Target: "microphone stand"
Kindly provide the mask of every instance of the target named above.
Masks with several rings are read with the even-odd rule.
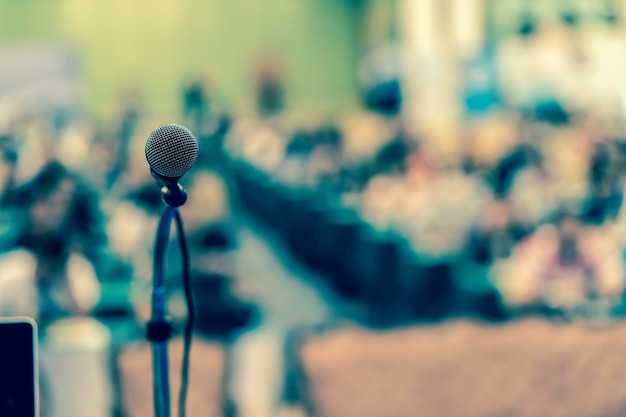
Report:
[[[153,289],[152,296],[151,317],[146,326],[146,336],[152,345],[154,393],[155,417],[171,417],[169,375],[169,366],[167,344],[172,332],[172,326],[166,310],[164,276],[164,263],[172,221],[178,213],[178,207],[182,206],[186,201],[187,196],[184,189],[177,183],[175,188],[166,186],[161,187],[163,201],[166,206],[160,217],[157,231],[154,254]]]

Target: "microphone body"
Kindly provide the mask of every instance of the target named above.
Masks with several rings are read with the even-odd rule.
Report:
[[[154,384],[153,388],[155,413],[156,417],[170,417],[170,393],[167,342],[171,334],[171,323],[167,315],[165,297],[164,274],[165,255],[169,239],[169,233],[173,219],[179,218],[178,207],[182,206],[187,200],[187,194],[178,181],[195,164],[198,154],[198,142],[192,133],[185,127],[175,124],[169,124],[158,127],[149,135],[145,149],[146,158],[150,167],[151,174],[161,189],[163,201],[167,206],[161,215],[155,241],[152,301],[151,317],[147,325],[146,337],[152,343]],[[189,262],[186,258],[182,262]]]

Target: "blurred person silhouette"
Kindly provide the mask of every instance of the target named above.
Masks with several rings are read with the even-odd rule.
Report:
[[[308,129],[301,128],[296,130],[286,142],[283,159],[274,174],[282,183],[294,186],[306,186],[309,182],[308,167],[311,156],[316,145],[314,132]]]
[[[228,257],[236,248],[236,243],[231,231],[222,226],[213,225],[203,228],[190,237],[191,251],[196,260],[193,267],[192,282],[194,297],[196,301],[197,321],[196,330],[206,337],[231,342],[243,331],[256,324],[260,318],[260,310],[255,303],[246,299],[244,295],[240,293],[237,283],[237,278],[231,275]]]
[[[0,134],[0,200],[2,202],[10,196],[11,192],[16,187],[16,174],[18,155],[17,146],[15,142],[14,134],[8,133]]]
[[[558,242],[555,252],[547,264],[543,279],[541,292],[543,298],[548,306],[567,309],[581,305],[591,298],[595,298],[601,295],[602,291],[597,260],[592,257],[591,248],[584,247],[585,234],[578,217],[570,213],[562,213],[555,222]]]
[[[376,170],[376,165],[386,160],[390,163],[390,158],[393,153],[399,151],[402,146],[409,143],[406,133],[406,120],[402,119],[403,98],[401,84],[401,50],[397,44],[391,42],[375,46],[369,49],[360,60],[357,71],[357,78],[361,102],[365,112],[353,121],[355,125],[345,124],[344,129],[346,156],[353,159],[352,153],[362,153],[361,158],[365,158],[372,167]],[[386,154],[376,160],[377,156],[381,151]]]
[[[276,177],[283,183],[325,190],[333,189],[339,191],[340,185],[339,172],[341,168],[342,146],[342,138],[340,130],[334,124],[327,124],[314,128],[297,128],[286,142],[283,160],[275,173]]]
[[[403,99],[400,80],[401,74],[401,52],[399,46],[393,43],[383,44],[373,48],[364,56],[359,65],[358,74],[363,103],[366,108],[379,114],[392,117],[398,115],[402,108]]]
[[[556,164],[552,159],[548,160],[542,143],[532,139],[534,118],[526,113],[520,125],[520,130],[517,141],[505,155],[497,161],[487,177],[496,198],[506,200],[509,207],[511,216],[515,224],[530,232],[534,231],[538,226],[550,220],[558,206],[555,185],[554,173],[549,163]]]
[[[50,160],[32,180],[15,190],[6,202],[13,215],[13,230],[3,243],[4,251],[11,252],[17,250],[27,253],[24,258],[31,257],[38,303],[38,318],[44,323],[54,319],[79,314],[89,313],[99,299],[99,285],[97,270],[106,238],[102,230],[97,195],[82,182],[79,176],[69,171],[59,162]]]
[[[282,111],[285,106],[284,72],[281,64],[276,57],[266,54],[259,59],[256,64],[255,69],[256,97],[257,100],[256,105],[259,116],[264,117],[270,117]]]
[[[494,279],[497,275],[499,263],[509,258],[517,245],[531,232],[526,226],[517,222],[513,215],[510,204],[506,199],[495,198],[486,204],[467,235],[465,248],[454,265],[454,274],[457,291],[469,295],[478,310],[492,317],[501,317],[506,309],[502,305],[498,291],[494,284]]]
[[[198,157],[198,163],[218,163],[223,161],[224,154],[224,140],[232,122],[228,111],[220,105],[215,87],[210,77],[202,74],[196,74],[189,77],[184,84],[182,94],[182,115],[196,136],[200,144],[200,153]]]
[[[619,213],[623,202],[623,180],[619,174],[619,168],[616,162],[617,157],[616,151],[611,144],[604,142],[595,143],[588,174],[588,193],[582,207],[582,218],[585,222],[598,225],[603,223],[608,220],[615,220]]]
[[[370,157],[365,159],[366,179],[361,194],[360,204],[362,212],[370,222],[384,228],[388,227],[395,222],[403,223],[398,217],[406,218],[407,222],[414,223],[409,219],[416,215],[416,210],[423,214],[425,201],[434,199],[430,193],[431,185],[440,173],[437,169],[430,172],[431,176],[424,182],[416,184],[425,177],[407,175],[408,166],[410,157],[414,162],[421,156],[418,149],[402,136],[395,136],[385,143]]]
[[[271,121],[265,120],[260,120],[253,117],[247,118],[240,118],[229,132],[225,145],[226,150],[233,159],[244,161],[267,173],[273,173],[280,168],[283,162],[288,139],[288,134],[275,123],[275,119]]]
[[[189,120],[195,131],[199,131],[205,116],[209,103],[209,94],[207,90],[206,80],[202,77],[198,76],[194,76],[187,80],[183,88],[183,116],[188,120]]]
[[[328,123],[319,128],[314,132],[316,140],[310,156],[309,165],[309,174],[313,183],[321,190],[325,192],[330,191],[337,193],[341,192],[343,188],[341,175],[343,151],[343,138],[342,133],[338,127],[332,123]]]
[[[136,88],[124,88],[120,93],[118,109],[119,113],[115,131],[112,138],[116,143],[109,143],[108,146],[114,148],[113,163],[107,177],[107,184],[110,188],[128,167],[130,160],[130,156],[132,141],[136,133],[141,116],[142,99],[140,91]]]
[[[524,38],[532,36],[536,32],[537,28],[537,22],[535,18],[530,14],[526,13],[521,19],[519,26],[517,30],[517,36]]]
[[[578,314],[594,303],[601,302],[611,305],[621,299],[624,287],[624,267],[621,254],[613,240],[601,229],[586,227],[571,210],[563,209],[557,214],[553,225],[548,225],[541,228],[517,247],[511,258],[510,267],[502,270],[500,286],[506,299],[514,306],[537,306],[545,312],[554,312],[558,314]]]
[[[232,217],[230,196],[227,185],[218,173],[205,168],[194,172],[188,187],[189,195],[199,197],[191,199],[180,211],[184,217],[189,245],[193,293],[196,300],[197,323],[196,330],[207,338],[228,342],[232,342],[240,333],[256,323],[259,317],[258,307],[241,293],[233,263],[234,252],[238,249],[237,228]]]
[[[403,175],[406,173],[407,165],[407,160],[412,153],[417,152],[417,143],[402,132],[398,132],[398,134],[382,147],[377,153],[372,164],[374,174]]]
[[[122,149],[122,144],[113,129],[105,127],[96,127],[92,136],[92,140],[89,148],[90,160],[89,162],[90,170],[85,172],[85,176],[97,189],[110,191],[117,187],[124,175],[124,171],[128,165],[127,155]]]
[[[492,184],[495,195],[502,197],[506,197],[509,193],[518,173],[526,169],[541,168],[543,157],[540,150],[528,141],[522,140],[512,147],[497,163],[493,170],[492,177]]]
[[[466,252],[468,260],[478,265],[488,266],[498,259],[505,259],[509,257],[517,243],[518,243],[531,233],[525,225],[518,224],[513,217],[511,211],[508,201],[501,199],[494,199],[491,203],[486,206],[477,224],[473,226],[469,236]]]

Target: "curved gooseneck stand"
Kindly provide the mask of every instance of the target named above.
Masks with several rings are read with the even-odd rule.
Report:
[[[157,184],[161,187],[162,199],[165,204],[170,207],[175,208],[179,207],[185,204],[187,197],[186,191],[183,188],[177,181],[182,177],[167,177],[157,174],[153,169],[149,169],[152,176],[157,182]]]
[[[171,413],[169,378],[169,369],[167,344],[172,332],[171,321],[167,314],[166,308],[164,278],[164,263],[172,221],[178,216],[178,208],[185,203],[187,196],[185,191],[177,182],[175,187],[162,185],[162,198],[166,205],[161,215],[157,231],[154,254],[154,261],[152,302],[151,317],[146,326],[146,337],[152,343],[153,365],[154,397],[155,417],[170,417]]]

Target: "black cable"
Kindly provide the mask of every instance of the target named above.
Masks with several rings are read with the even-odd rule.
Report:
[[[179,410],[178,417],[185,417],[186,413],[186,402],[189,380],[189,368],[190,352],[193,332],[193,328],[195,323],[195,307],[191,287],[191,281],[189,265],[189,254],[181,215],[176,211],[175,217],[182,260],[183,285],[188,313],[184,333],[183,356],[181,374],[181,382],[178,406]]]

